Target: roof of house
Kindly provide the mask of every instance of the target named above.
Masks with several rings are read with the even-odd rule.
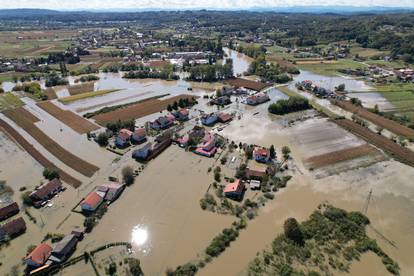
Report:
[[[129,139],[131,138],[129,137],[131,137],[133,133],[130,130],[126,129],[122,129],[119,131],[118,138],[119,138],[125,141]]]
[[[54,248],[53,249],[53,253],[55,253],[64,255],[70,252],[72,248],[76,245],[77,241],[78,241],[76,236],[73,234],[68,234],[70,235],[66,235],[62,240],[55,244]]]
[[[137,128],[136,130],[135,128],[134,135],[140,136],[144,136],[146,135],[146,131],[145,128]]]
[[[82,204],[87,204],[93,208],[96,208],[101,202],[103,198],[97,192],[93,191],[94,192],[89,193],[87,197],[82,201]]]
[[[266,156],[266,157],[270,155],[270,151],[264,148],[257,148],[256,150],[255,148],[254,154],[257,155],[262,156]]]
[[[220,120],[224,121],[224,122],[228,121],[232,119],[232,116],[229,114],[224,112],[220,112],[222,113],[219,113],[219,116]]]
[[[7,235],[11,236],[14,234],[20,233],[20,232],[25,230],[26,228],[26,224],[23,218],[20,217],[7,223],[2,226],[2,228],[5,232]]]
[[[262,177],[265,175],[266,175],[266,169],[262,168],[264,169],[248,169],[247,173],[248,173],[249,176]]]
[[[51,255],[52,247],[47,244],[43,243],[41,243],[25,258],[26,260],[30,259],[31,260],[35,263],[42,266],[49,257]]]
[[[188,116],[189,114],[189,110],[187,109],[181,109],[179,112],[180,114],[184,116]]]
[[[31,196],[35,196],[39,198],[43,198],[47,196],[51,193],[57,189],[62,186],[62,185],[61,181],[57,178],[56,178],[51,181],[44,185],[43,185],[39,188],[33,192],[32,191]]]
[[[240,179],[237,179],[235,182],[227,184],[225,188],[224,189],[224,193],[229,193],[238,191],[240,187],[240,185],[244,185],[243,184]]]
[[[112,200],[117,196],[119,192],[123,187],[123,185],[117,182],[107,182],[109,183],[105,183],[97,187],[97,190],[100,191],[105,192],[105,199],[108,200]]]
[[[9,215],[13,213],[17,213],[19,211],[19,207],[17,203],[15,202],[12,203],[0,209],[0,218],[8,217]]]

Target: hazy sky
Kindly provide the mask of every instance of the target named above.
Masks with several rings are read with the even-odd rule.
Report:
[[[261,7],[277,7],[300,6],[310,5],[311,6],[358,6],[365,7],[374,6],[397,7],[414,7],[414,0],[198,0],[108,0],[11,0],[0,0],[0,8],[46,8],[63,10],[78,9],[123,9],[162,8],[182,9],[189,8],[199,8],[222,9],[232,8],[236,9],[240,8]]]

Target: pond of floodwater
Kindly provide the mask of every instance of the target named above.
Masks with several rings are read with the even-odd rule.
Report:
[[[301,70],[299,75],[296,75],[293,82],[289,86],[290,88],[294,87],[296,83],[306,80],[310,80],[315,83],[327,89],[334,90],[337,86],[341,84],[345,84],[346,91],[368,91],[373,89],[362,80],[358,80],[351,78],[347,78],[340,76],[325,76],[313,73],[307,71]]]
[[[231,58],[233,61],[233,71],[235,76],[242,75],[243,75],[243,73],[248,71],[249,66],[253,59],[249,57],[246,55],[234,50],[233,50],[226,47],[223,49],[226,56],[225,58]],[[224,62],[225,64],[225,59]]]
[[[375,105],[378,105],[379,110],[382,111],[390,111],[394,109],[394,106],[384,97],[379,93],[375,92],[365,92],[359,93],[355,92],[353,93],[349,93],[348,96],[360,99],[363,104],[364,107],[370,108],[374,108]]]

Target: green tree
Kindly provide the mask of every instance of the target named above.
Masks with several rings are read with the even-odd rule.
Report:
[[[270,150],[269,148],[270,154],[270,156],[273,160],[276,156],[276,152],[274,146],[275,145],[271,145]]]
[[[54,169],[50,168],[44,168],[43,172],[43,176],[47,179],[50,180],[54,180],[52,179],[58,178],[60,177],[58,171]]]
[[[135,178],[133,170],[130,166],[125,166],[122,170],[122,174],[123,180],[126,185],[130,185],[134,183]]]
[[[287,160],[289,158],[291,151],[289,147],[287,146],[283,146],[282,149],[282,153],[285,160]]]
[[[100,132],[102,133],[99,133],[96,139],[96,142],[102,147],[104,147],[108,145],[108,141],[109,137],[108,136],[105,132]]]
[[[284,233],[286,237],[290,239],[299,244],[303,244],[303,234],[297,221],[295,218],[288,218],[284,223]]]

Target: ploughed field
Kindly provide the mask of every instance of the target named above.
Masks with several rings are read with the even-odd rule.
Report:
[[[121,108],[108,112],[99,114],[92,117],[99,125],[105,126],[107,123],[114,122],[140,118],[145,116],[165,110],[167,106],[179,101],[181,99],[186,99],[190,100],[196,97],[191,95],[178,95],[164,100],[154,99],[127,106],[128,107]]]
[[[53,140],[38,128],[34,123],[35,117],[37,121],[38,119],[28,111],[21,107],[20,108],[4,111],[4,114],[33,137],[33,138],[47,150],[65,164],[70,167],[82,174],[90,178],[99,168],[74,155],[65,149]]]
[[[92,91],[94,91],[94,82],[88,82],[86,83],[79,84],[75,85],[72,85],[68,86],[68,90],[71,96],[76,95]]]
[[[79,187],[82,183],[78,180],[68,174],[60,169],[54,164],[51,162],[37,150],[21,135],[12,127],[4,121],[0,119],[0,130],[2,130],[10,137],[17,142],[20,146],[24,148],[29,155],[30,155],[43,166],[46,168],[50,168],[55,170],[59,172],[60,177],[62,180],[75,188]]]
[[[349,131],[355,134],[370,143],[386,151],[391,154],[399,160],[411,166],[414,166],[414,152],[406,148],[402,147],[396,143],[385,137],[369,130],[369,129],[362,126],[347,119],[340,119],[334,121],[340,126]]]
[[[340,107],[357,115],[365,119],[370,121],[376,125],[380,126],[392,132],[397,135],[404,136],[410,138],[414,138],[414,130],[404,126],[394,121],[388,119],[369,111],[364,108],[356,106],[349,102],[342,101],[338,101],[336,104]]]
[[[71,111],[61,109],[50,101],[43,102],[37,103],[37,105],[54,117],[68,126],[80,134],[87,133],[99,129],[99,127],[86,119],[77,115]]]
[[[250,80],[240,78],[236,78],[234,79],[230,79],[225,82],[237,88],[242,87],[243,87],[257,91],[260,91],[265,88],[269,86],[269,84],[267,84]]]

